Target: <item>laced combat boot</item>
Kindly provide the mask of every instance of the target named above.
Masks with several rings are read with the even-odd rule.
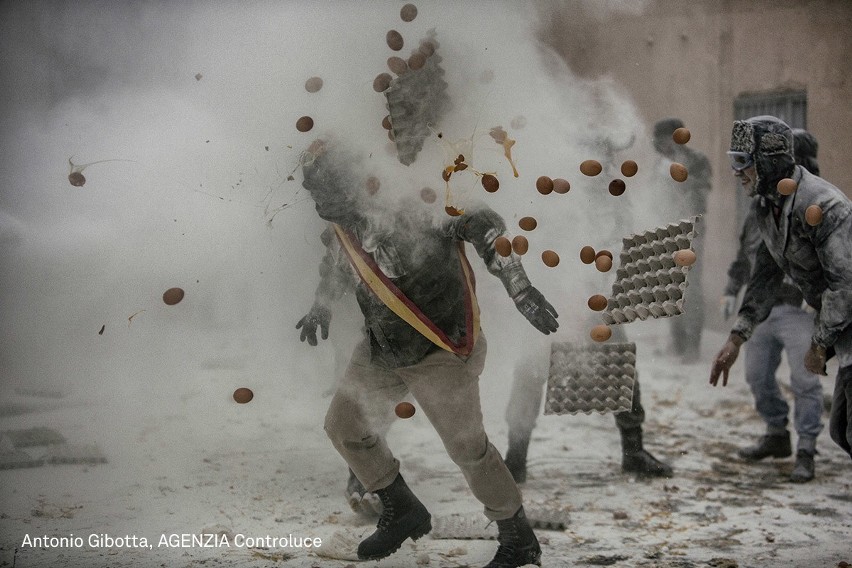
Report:
[[[801,448],[797,450],[795,466],[790,475],[790,480],[795,483],[804,483],[812,480],[815,476],[814,452],[809,451]]]
[[[509,435],[509,446],[504,461],[510,472],[515,482],[519,484],[526,482],[526,469],[527,455],[530,439],[530,433],[522,434],[517,433],[510,430]]]
[[[622,448],[622,471],[626,473],[633,473],[645,477],[673,477],[673,471],[671,467],[657,459],[643,448],[642,433],[642,428],[632,428],[628,429],[620,429]]]
[[[376,531],[358,545],[358,559],[363,560],[377,560],[388,556],[398,550],[404,541],[409,538],[415,541],[431,531],[431,516],[425,507],[409,489],[402,477],[399,473],[394,481],[387,487],[376,491],[382,504],[383,510],[379,518]]]
[[[737,453],[740,457],[750,461],[758,461],[767,457],[780,458],[788,457],[792,455],[792,449],[790,437],[790,433],[786,431],[782,433],[765,434],[756,445],[740,449]]]
[[[530,564],[541,566],[541,549],[537,539],[525,515],[523,507],[522,506],[511,519],[497,520],[499,545],[494,559],[484,568],[516,568]]]

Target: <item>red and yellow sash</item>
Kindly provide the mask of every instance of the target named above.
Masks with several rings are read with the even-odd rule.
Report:
[[[466,333],[464,343],[458,344],[453,342],[414,304],[402,292],[381,270],[374,260],[360,245],[354,235],[336,224],[332,224],[338,239],[350,262],[364,283],[389,309],[437,346],[456,354],[466,356],[471,353],[480,331],[480,311],[475,295],[475,278],[464,252],[464,242],[458,241],[458,254],[463,277]]]

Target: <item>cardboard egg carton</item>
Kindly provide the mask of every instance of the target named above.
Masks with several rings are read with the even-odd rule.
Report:
[[[417,70],[408,70],[391,81],[389,88],[384,91],[387,101],[392,133],[399,161],[406,166],[414,162],[426,139],[430,134],[429,125],[438,124],[443,113],[449,107],[449,98],[446,92],[447,84],[443,77],[446,71],[440,66],[442,59],[438,53],[438,43],[433,29],[425,40],[429,42],[436,48],[433,54],[427,57],[425,65]]]
[[[433,528],[429,535],[432,539],[441,540],[497,540],[498,531],[496,523],[490,521],[480,512],[454,514],[443,516],[434,516],[432,520]],[[528,503],[524,506],[526,516],[531,526],[537,529],[563,531],[570,525],[570,513],[563,507],[551,504]]]
[[[63,444],[53,446],[49,448],[44,457],[46,463],[55,464],[96,464],[107,463],[107,458],[96,444],[85,444],[77,445]]]
[[[492,523],[480,513],[468,513],[466,514],[454,514],[443,516],[434,516],[432,520],[432,529],[429,534],[430,538],[441,540],[447,539],[452,540],[497,540],[497,528],[496,523]]]
[[[35,427],[27,429],[11,430],[0,432],[1,435],[9,439],[13,444],[15,448],[24,448],[36,446],[45,446],[65,443],[66,439],[62,434],[52,429],[45,427]]]
[[[10,450],[0,451],[0,470],[39,467],[44,465],[44,458],[39,456],[35,457],[24,451],[23,450]]]
[[[346,561],[360,561],[357,553],[357,549],[360,542],[367,535],[365,530],[356,530],[347,528],[335,531],[330,538],[323,538],[323,545],[314,549],[315,554],[320,557]]]
[[[550,366],[544,410],[544,414],[606,413],[628,411],[632,408],[633,391],[636,375],[636,350],[635,343],[574,344],[566,342],[552,343]]]
[[[685,312],[685,299],[690,267],[676,266],[673,256],[679,250],[691,249],[699,216],[695,216],[624,238],[611,296],[607,300],[607,306],[602,315],[604,323],[611,325],[655,318],[676,316]]]

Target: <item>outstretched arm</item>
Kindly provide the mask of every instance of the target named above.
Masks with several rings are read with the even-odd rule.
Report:
[[[820,299],[819,317],[816,323],[812,343],[826,348],[832,346],[842,332],[852,321],[852,254],[849,247],[852,242],[852,210],[847,200],[845,209],[840,203],[824,211],[823,221],[817,228],[814,242],[817,254],[828,286],[823,292]]]
[[[464,215],[450,218],[445,222],[445,230],[448,236],[471,243],[485,263],[489,272],[499,278],[518,309],[531,324],[544,334],[549,334],[556,331],[558,327],[556,310],[530,282],[521,262],[521,257],[513,252],[505,257],[498,254],[495,248],[495,242],[497,238],[506,234],[505,222],[497,213],[485,206],[479,206],[475,208],[469,208]]]
[[[740,290],[748,284],[754,257],[762,239],[756,224],[756,218],[753,205],[743,222],[736,257],[729,267],[728,272],[728,279],[720,305],[723,317],[727,319],[735,313],[736,298]]]
[[[776,300],[784,275],[782,270],[774,261],[765,245],[762,241],[755,256],[755,268],[751,276],[737,320],[728,339],[714,360],[712,367],[709,381],[712,386],[717,386],[720,376],[722,377],[722,386],[727,386],[729,372],[738,356],[740,347],[751,335],[756,325],[767,318]]]
[[[852,261],[849,244],[852,240],[852,209],[848,201],[836,203],[825,208],[823,220],[816,229],[814,243],[828,287],[824,290],[820,298],[819,316],[815,323],[811,346],[805,357],[805,365],[808,370],[817,374],[826,375],[825,364],[828,357],[827,353],[844,329],[849,326],[852,319]]]
[[[784,278],[784,272],[777,264],[769,252],[762,240],[755,254],[755,264],[745,292],[742,305],[738,312],[738,317],[732,331],[747,340],[751,335],[756,326],[767,318],[778,297]]]

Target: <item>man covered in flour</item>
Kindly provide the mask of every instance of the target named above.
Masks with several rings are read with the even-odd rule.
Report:
[[[852,303],[852,202],[835,186],[795,164],[793,150],[793,133],[787,124],[773,116],[760,116],[734,122],[729,155],[733,172],[747,194],[754,199],[754,220],[762,240],[755,254],[754,265],[736,321],[726,342],[714,360],[709,383],[715,387],[721,378],[724,387],[742,344],[750,338],[756,326],[769,317],[786,275],[798,287],[808,305],[816,310],[810,345],[804,355],[804,366],[809,372],[826,375],[825,362],[834,351],[838,356],[839,370],[835,384],[829,428],[832,439],[852,457]],[[792,179],[794,191],[778,191],[791,182],[778,183],[787,179]]]
[[[327,339],[333,301],[353,286],[365,321],[365,336],[354,352],[327,412],[325,427],[330,440],[368,491],[377,493],[384,507],[375,532],[358,545],[360,559],[381,559],[395,552],[408,537],[414,540],[431,531],[431,515],[406,484],[399,472],[400,464],[387,445],[384,435],[397,403],[410,393],[442,440],[451,459],[459,466],[473,494],[484,506],[485,516],[497,522],[499,547],[488,568],[508,568],[540,563],[541,549],[524,512],[520,492],[497,449],[491,444],[484,430],[479,391],[479,377],[485,362],[487,343],[481,331],[472,270],[465,257],[464,244],[470,242],[491,273],[499,278],[520,312],[542,333],[549,334],[558,328],[556,311],[530,282],[517,254],[504,257],[496,253],[493,241],[507,231],[503,219],[487,206],[469,207],[462,215],[437,218],[413,207],[391,212],[371,198],[351,170],[357,160],[336,142],[317,141],[303,157],[303,186],[310,191],[319,216],[330,223],[333,237],[329,238],[320,270],[321,279],[311,311],[296,325],[310,344],[315,345],[317,326]]]

